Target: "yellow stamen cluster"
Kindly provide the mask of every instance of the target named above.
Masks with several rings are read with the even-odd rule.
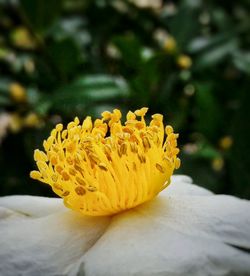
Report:
[[[67,129],[63,129],[63,125],[59,124],[53,129],[49,138],[43,144],[45,151],[35,150],[34,157],[39,171],[31,171],[31,177],[50,185],[55,193],[64,199],[65,205],[73,210],[77,210],[87,215],[97,216],[114,214],[136,206],[151,199],[169,185],[171,176],[175,168],[179,167],[180,161],[177,157],[178,152],[177,141],[178,134],[174,134],[171,126],[166,126],[164,132],[163,116],[159,114],[154,114],[149,125],[145,123],[144,117],[148,109],[143,108],[134,112],[129,111],[124,126],[120,121],[122,114],[117,108],[112,112],[102,112],[102,119],[96,119],[93,123],[90,117],[86,117],[81,125],[78,118],[68,124]]]

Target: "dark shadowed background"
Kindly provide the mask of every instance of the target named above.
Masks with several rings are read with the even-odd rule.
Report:
[[[82,120],[87,114],[97,118],[102,111],[118,107],[124,112],[145,106],[149,107],[149,114],[162,113],[165,118],[165,123],[173,125],[175,131],[180,133],[179,143],[181,150],[182,167],[176,172],[190,175],[196,183],[219,193],[233,194],[245,198],[250,198],[250,50],[250,2],[246,0],[237,1],[199,0],[166,1],[156,0],[37,0],[0,0],[0,195],[15,194],[31,194],[48,196],[53,195],[47,185],[29,179],[29,171],[35,168],[33,157],[33,149],[42,147],[42,142],[56,123],[60,122],[67,123],[77,115]]]

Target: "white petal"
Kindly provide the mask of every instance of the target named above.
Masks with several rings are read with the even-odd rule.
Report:
[[[115,217],[104,234],[77,264],[85,275],[208,275],[250,275],[250,255],[236,247],[241,247],[248,251],[250,247],[250,203],[233,197],[225,196],[175,196],[171,194],[170,196],[164,195],[150,203]]]
[[[171,182],[169,186],[164,190],[163,189],[162,194],[173,195],[211,195],[214,194],[210,191],[202,187],[192,184],[193,182],[193,180],[189,177],[185,175],[173,175],[171,178]]]
[[[0,200],[0,206],[14,211],[15,212],[34,217],[38,217],[48,215],[48,214],[57,212],[62,211],[62,208],[63,204],[61,199],[57,198],[52,198],[54,199],[44,197],[32,196],[28,196],[24,195],[26,196],[11,196],[1,197]]]
[[[76,213],[65,208],[60,200],[34,197],[18,196],[14,197],[5,197],[0,200],[0,217],[0,275],[6,276],[21,275],[33,276],[68,275],[67,271],[70,265],[78,260],[96,241],[104,231],[110,220],[109,218],[98,218],[84,217]]]
[[[86,218],[65,208],[58,199],[49,199],[17,196],[0,199],[0,231],[0,275],[6,276],[19,275],[31,276],[36,275],[92,275],[220,275],[250,275],[250,257],[246,251],[250,249],[250,202],[227,196],[214,196],[208,191],[191,184],[189,179],[182,176],[174,176],[172,182],[172,189],[163,193],[154,201],[124,213],[117,215],[112,218]]]

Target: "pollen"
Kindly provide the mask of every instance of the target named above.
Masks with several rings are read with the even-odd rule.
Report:
[[[178,135],[174,133],[171,126],[164,127],[162,114],[154,114],[148,126],[144,118],[149,108],[144,107],[134,112],[128,111],[124,125],[121,121],[122,114],[117,108],[111,112],[106,111],[102,113],[102,118],[92,121],[91,117],[86,117],[82,124],[77,117],[64,128],[62,124],[58,124],[51,132],[50,136],[43,143],[44,151],[35,150],[34,155],[38,170],[30,173],[30,177],[50,185],[56,194],[62,197],[66,206],[89,216],[97,216],[112,215],[137,206],[152,199],[170,184],[170,178],[174,170],[180,166],[178,155],[177,141]]]

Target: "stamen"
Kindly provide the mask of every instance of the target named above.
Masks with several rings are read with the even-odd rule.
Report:
[[[65,191],[62,195],[63,197],[67,197],[70,193],[69,191]]]
[[[79,185],[86,186],[86,185],[85,181],[81,178],[77,176],[76,179],[76,180]]]
[[[162,166],[158,163],[155,164],[155,165],[158,170],[162,173],[166,172],[164,171],[166,170],[162,167],[164,166]]]
[[[64,199],[65,205],[86,215],[96,216],[111,215],[136,206],[153,198],[163,189],[169,185],[171,176],[174,170],[180,167],[180,159],[176,157],[179,152],[177,145],[178,134],[174,134],[172,126],[163,126],[163,116],[159,114],[154,114],[149,125],[145,123],[145,118],[148,108],[142,108],[133,112],[129,111],[126,116],[127,120],[123,126],[120,120],[122,116],[120,110],[116,109],[112,112],[104,111],[101,119],[96,119],[93,124],[91,117],[87,117],[81,124],[77,117],[63,129],[62,123],[55,126],[47,140],[43,142],[45,152],[36,149],[33,155],[39,170],[29,173],[32,178],[48,184],[52,187],[54,192]]]
[[[80,196],[82,196],[86,194],[86,191],[83,187],[79,186],[75,188],[75,192]]]
[[[108,171],[107,166],[103,163],[102,163],[98,164],[98,165],[101,170]]]

